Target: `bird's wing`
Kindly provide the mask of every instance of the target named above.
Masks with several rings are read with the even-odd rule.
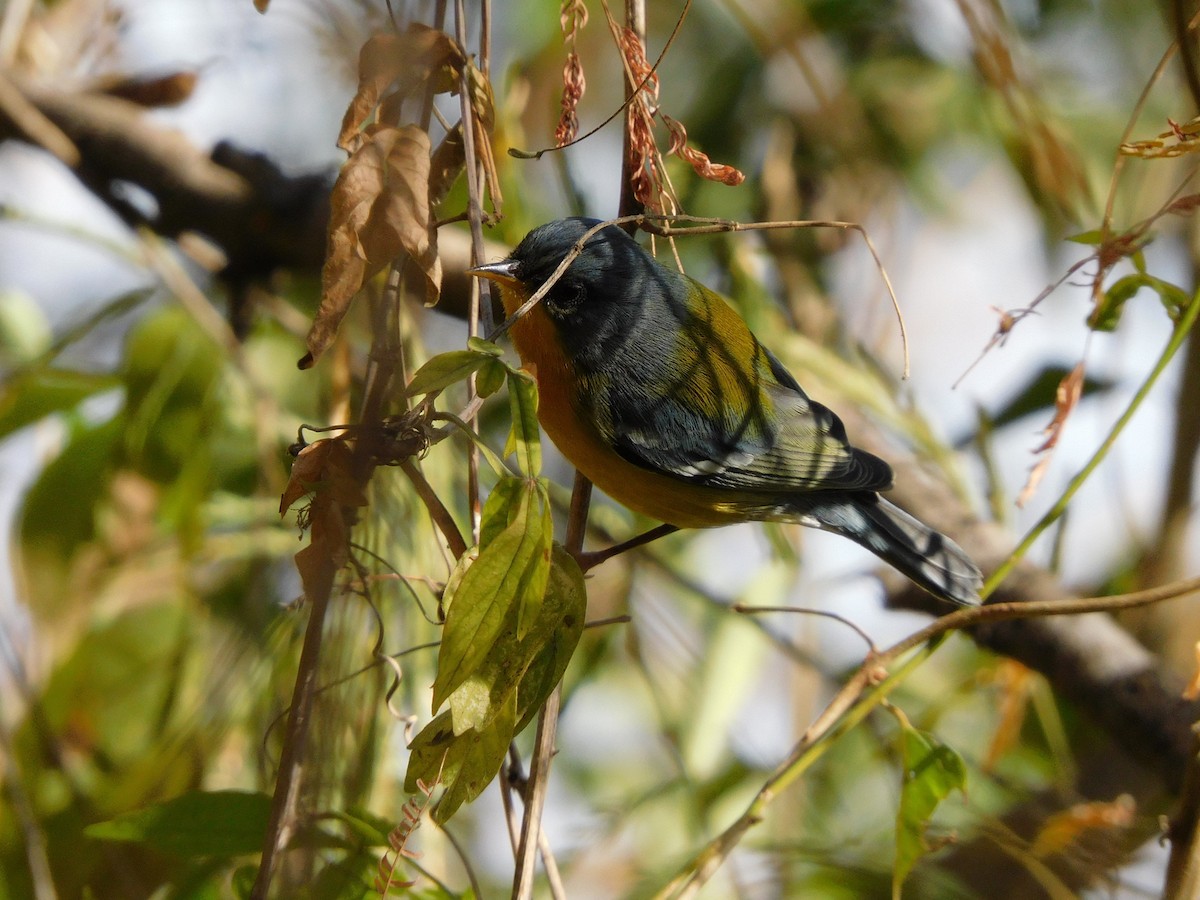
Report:
[[[852,490],[882,490],[891,486],[892,473],[885,461],[850,446],[842,423],[832,411],[810,399],[775,357],[755,342],[752,366],[738,366],[734,355],[706,354],[703,365],[680,375],[668,390],[651,395],[646,384],[664,384],[659,379],[630,380],[620,392],[610,391],[606,426],[601,429],[616,451],[631,462],[694,483],[727,489],[774,493],[831,489]]]

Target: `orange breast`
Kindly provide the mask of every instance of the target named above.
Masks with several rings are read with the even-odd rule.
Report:
[[[748,518],[737,509],[747,498],[734,492],[693,485],[632,464],[611,449],[585,414],[576,389],[577,381],[552,323],[539,305],[513,326],[513,341],[525,365],[534,370],[539,390],[539,422],[561,453],[602,491],[630,509],[652,518],[682,527],[702,527],[727,524]],[[508,291],[504,291],[506,308],[509,304]]]

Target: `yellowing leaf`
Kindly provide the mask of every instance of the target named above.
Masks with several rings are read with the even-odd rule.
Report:
[[[410,745],[410,757],[405,779],[405,788],[410,794],[418,790],[418,780],[427,784],[443,783],[446,787],[432,814],[435,821],[443,825],[462,804],[477,797],[497,773],[505,758],[514,732],[515,704],[511,701],[486,729],[478,730],[472,729],[458,735],[454,734],[448,712],[440,714],[418,733]]]

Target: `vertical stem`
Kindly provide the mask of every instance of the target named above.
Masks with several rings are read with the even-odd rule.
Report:
[[[331,555],[324,562],[321,585],[307,599],[312,606],[304,637],[259,870],[250,894],[251,900],[266,900],[285,845],[294,830],[311,721],[326,616],[338,570]],[[397,328],[401,261],[392,266],[383,298],[375,298],[372,310],[374,340],[359,421],[365,424],[378,424],[382,417],[396,367]],[[363,428],[354,448],[353,476],[365,492],[371,478],[381,439],[378,428]],[[341,511],[349,531],[357,515],[355,508],[345,506]]]
[[[1175,329],[1155,365],[1124,411],[1088,462],[1070,482],[1058,500],[1029,531],[1005,561],[993,571],[980,593],[981,598],[987,598],[1018,564],[1038,537],[1064,513],[1071,499],[1106,456],[1172,359],[1188,337],[1200,311],[1200,288],[1177,323]]]
[[[515,900],[527,900],[532,896],[534,868],[534,849],[541,835],[541,818],[545,800],[561,702],[561,683],[553,691],[540,712],[526,796],[525,811],[517,857],[512,896]],[[582,550],[592,486],[590,481],[577,470],[575,478],[567,527],[567,549],[574,554]],[[642,205],[632,194],[630,129],[627,115],[625,121],[621,187],[620,216],[633,215],[642,212]],[[645,44],[645,0],[626,0],[626,23]],[[637,87],[626,75],[626,97]]]
[[[305,634],[279,766],[264,848],[257,876],[250,895],[251,900],[265,900],[284,848],[293,830],[307,742],[325,619],[331,591],[323,591],[320,596],[310,597],[311,611]],[[332,578],[328,586],[332,589]]]
[[[535,743],[525,797],[525,808],[517,854],[512,897],[516,900],[527,900],[532,896],[534,876],[535,849],[541,844],[541,824],[556,736],[558,718],[561,705],[561,682],[551,693],[539,714]],[[575,478],[567,527],[567,549],[573,553],[578,552],[582,547],[592,486],[590,481],[577,470]]]
[[[625,118],[620,204],[618,216],[636,215],[643,211],[643,205],[634,195],[632,173],[633,153],[631,131],[628,126],[629,116],[627,111]],[[625,9],[626,13],[626,26],[633,31],[644,46],[646,33],[644,0],[627,0]],[[625,99],[629,101],[638,85],[632,81],[628,66],[624,66],[625,76]],[[636,226],[632,222],[624,227],[631,233],[636,230]]]
[[[472,106],[471,66],[463,66],[460,81],[460,111],[468,192],[467,213],[472,239],[471,266],[479,265],[482,261],[483,244],[482,167],[476,151],[474,110]],[[470,336],[479,335],[481,324],[484,334],[492,331],[492,305],[490,301],[481,305],[479,279],[471,279],[468,325]],[[472,535],[478,540],[481,511],[479,498],[478,463],[478,447],[471,441],[468,445],[468,490]],[[464,0],[455,0],[455,19],[456,39],[465,50],[467,38]],[[468,382],[469,401],[475,398],[475,379],[472,375]],[[485,22],[481,43],[486,47],[490,43]],[[473,414],[467,423],[474,428],[476,418]]]
[[[1163,896],[1164,900],[1183,900],[1200,896],[1200,831],[1197,826],[1200,815],[1200,732],[1193,726],[1193,754],[1185,774],[1180,803],[1180,810],[1171,821],[1168,833],[1171,845]]]

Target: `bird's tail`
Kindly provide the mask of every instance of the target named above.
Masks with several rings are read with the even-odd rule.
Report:
[[[813,502],[805,504],[805,519],[823,530],[831,531],[852,539],[881,558],[934,596],[962,605],[978,604],[982,579],[981,571],[957,544],[878,495],[860,493],[856,494],[809,495]]]

